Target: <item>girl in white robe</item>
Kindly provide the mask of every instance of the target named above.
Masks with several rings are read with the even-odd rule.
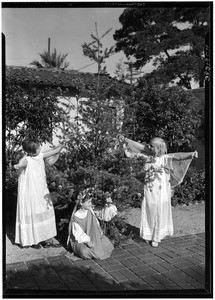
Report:
[[[165,237],[173,235],[173,225],[171,203],[171,194],[172,188],[181,183],[185,175],[193,157],[197,157],[197,152],[181,153],[175,153],[167,154],[167,147],[165,142],[163,139],[156,137],[151,140],[149,149],[151,150],[151,155],[147,152],[146,145],[142,145],[138,143],[125,138],[124,150],[127,157],[145,157],[146,160],[145,167],[144,196],[142,201],[141,210],[140,235],[147,242],[151,241],[152,247],[157,247],[159,242]]]
[[[19,244],[23,247],[30,246],[37,248],[41,248],[40,242],[44,241],[45,245],[55,245],[49,241],[57,234],[56,228],[55,215],[53,205],[50,196],[46,181],[46,177],[44,159],[49,159],[48,163],[56,161],[58,154],[63,147],[63,144],[55,148],[42,153],[40,150],[40,145],[38,141],[32,139],[23,141],[23,149],[27,154],[20,160],[18,164],[14,165],[15,169],[19,170],[18,189],[17,209],[16,214],[15,243]]]

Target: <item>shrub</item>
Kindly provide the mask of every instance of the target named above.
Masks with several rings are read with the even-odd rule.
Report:
[[[136,140],[147,142],[152,138],[156,136],[164,138],[168,144],[168,152],[191,151],[191,143],[199,129],[199,128],[204,120],[204,118],[192,104],[195,100],[194,96],[181,88],[174,86],[170,87],[154,85],[152,80],[147,82],[141,78],[134,92],[132,101],[128,102],[125,111],[124,131],[127,132],[126,136]]]
[[[205,170],[198,170],[192,167],[190,167],[181,185],[177,186],[174,190],[174,194],[172,198],[172,204],[173,206],[185,204],[187,205],[195,203],[196,201],[200,202],[201,201],[205,201]]]
[[[81,167],[79,166],[75,168],[69,165],[65,171],[61,171],[57,166],[47,167],[46,169],[48,186],[52,196],[52,199],[56,208],[61,207],[67,204],[74,206],[75,200],[80,191],[88,187],[94,187],[94,205],[99,206],[104,205],[105,201],[104,193],[108,191],[112,193],[112,197],[118,207],[132,206],[135,201],[135,195],[138,193],[143,193],[143,184],[135,176],[135,174],[125,173],[125,169],[130,167],[130,162],[127,162],[127,167],[125,168],[126,163],[123,162],[124,165],[121,169],[118,165],[118,172],[122,172],[124,174],[114,174],[105,170],[99,170],[95,167]]]
[[[28,91],[21,87],[13,84],[12,82],[7,82],[5,94],[5,126],[6,132],[5,136],[6,140],[6,162],[11,164],[15,158],[15,156],[21,147],[23,139],[30,137],[36,138],[42,142],[51,141],[53,132],[59,125],[63,115],[66,115],[65,110],[59,107],[59,102],[57,97],[60,93],[55,90],[48,88],[42,90],[35,88],[33,88]]]

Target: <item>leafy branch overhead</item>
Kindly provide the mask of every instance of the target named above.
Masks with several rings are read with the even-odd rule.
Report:
[[[137,68],[141,68],[151,61],[154,63],[155,70],[153,72],[153,77],[159,83],[168,83],[176,80],[178,84],[189,89],[191,88],[190,83],[192,79],[202,87],[204,80],[204,55],[205,37],[209,29],[209,6],[205,5],[193,7],[159,7],[129,8],[124,10],[119,19],[120,23],[122,24],[122,28],[116,31],[114,35],[116,42],[116,52],[123,51],[127,58],[133,57],[137,60],[135,64]],[[151,77],[149,73],[146,77]]]

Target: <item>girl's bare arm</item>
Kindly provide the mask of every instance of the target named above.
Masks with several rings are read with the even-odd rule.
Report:
[[[147,161],[149,157],[148,156],[143,154],[144,153],[133,153],[129,151],[125,148],[124,147],[124,151],[127,157],[132,158],[137,158],[142,157],[146,159]]]
[[[19,163],[14,165],[14,168],[17,169],[23,168],[27,166],[27,160],[24,156],[19,162]]]
[[[43,153],[43,157],[46,158],[50,157],[54,155],[58,154],[65,145],[63,144],[61,145],[59,145],[52,149],[48,150],[44,152]]]
[[[182,160],[191,159],[195,157],[196,158],[198,158],[198,152],[196,151],[192,152],[182,153],[184,152],[180,153],[176,153],[178,154],[174,155],[173,159],[176,160]]]

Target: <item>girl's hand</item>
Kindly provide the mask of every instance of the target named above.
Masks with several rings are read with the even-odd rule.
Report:
[[[65,139],[62,141],[60,143],[61,148],[65,147],[70,140],[71,139],[66,138],[68,139]]]
[[[94,247],[94,244],[92,242],[88,242],[86,243],[85,243],[87,247],[92,248]]]
[[[16,163],[13,167],[17,170],[19,169],[19,165],[17,164]]]
[[[124,142],[125,141],[125,137],[123,135],[119,134],[117,137],[120,142]]]
[[[198,152],[197,151],[193,152],[192,158],[193,157],[194,158],[198,158]]]
[[[62,148],[66,147],[67,144],[64,140],[61,144],[60,142],[60,147]]]

